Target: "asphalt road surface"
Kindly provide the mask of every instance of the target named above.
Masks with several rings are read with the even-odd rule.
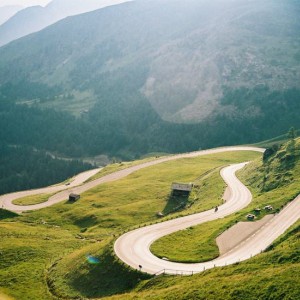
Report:
[[[166,273],[169,274],[182,274],[186,275],[219,266],[224,266],[248,259],[253,256],[258,254],[264,250],[278,237],[300,218],[300,195],[287,206],[268,223],[263,226],[260,230],[230,251],[209,262],[193,264],[177,263],[172,262],[158,258],[151,253],[149,249],[151,244],[156,240],[164,236],[189,227],[224,217],[247,206],[251,201],[252,197],[250,191],[235,177],[235,172],[243,167],[247,163],[243,163],[224,168],[221,172],[223,178],[229,187],[230,195],[225,204],[219,207],[219,211],[210,210],[196,214],[149,226],[126,233],[117,240],[114,247],[115,251],[119,258],[132,267],[138,269],[140,264],[142,267],[142,271],[152,274]],[[235,151],[251,151],[264,152],[264,149],[253,147],[240,147],[226,147],[200,151],[164,157],[121,170],[92,181],[83,183],[89,178],[98,172],[100,169],[91,170],[77,175],[69,185],[57,185],[39,189],[7,194],[0,197],[0,207],[17,212],[35,210],[47,207],[68,199],[68,197],[71,192],[80,194],[92,188],[104,183],[111,182],[121,179],[138,170],[161,163],[182,158],[188,158],[224,152]],[[12,203],[16,199],[32,195],[43,194],[52,194],[58,192],[45,202],[37,205],[19,206]]]
[[[13,202],[14,200],[34,195],[45,194],[52,194],[64,190],[69,190],[69,194],[73,187],[75,187],[83,183],[88,179],[99,172],[102,168],[98,168],[81,173],[77,175],[67,184],[60,184],[38,189],[23,191],[7,194],[0,196],[0,207],[6,209],[16,212],[28,211],[29,210],[34,210],[49,206],[53,204],[50,200],[41,204],[24,206],[14,205]]]
[[[40,189],[7,194],[0,197],[0,207],[19,213],[26,211],[36,210],[54,205],[55,204],[67,200],[70,193],[80,194],[101,184],[115,181],[125,177],[134,172],[141,169],[161,163],[182,158],[194,157],[217,153],[233,151],[251,151],[264,152],[264,149],[255,147],[234,146],[232,147],[227,147],[205,150],[159,158],[155,160],[144,163],[115,172],[84,184],[80,185],[82,183],[92,176],[97,173],[100,169],[91,170],[78,175],[72,183],[68,186],[64,185],[52,186]],[[23,206],[15,205],[12,202],[17,199],[32,195],[43,194],[52,194],[58,191],[58,193],[50,197],[46,202],[34,205]]]
[[[127,264],[136,269],[142,266],[142,271],[151,274],[179,274],[188,275],[216,267],[220,266],[224,266],[245,260],[260,253],[264,250],[277,238],[283,233],[300,218],[300,196],[299,196],[253,235],[230,251],[209,262],[188,264],[186,263],[177,263],[161,259],[153,255],[150,251],[150,245],[158,239],[164,236],[189,227],[224,217],[240,210],[245,207],[251,202],[252,196],[249,190],[236,178],[235,173],[239,169],[243,168],[246,163],[242,163],[224,168],[221,172],[222,177],[230,189],[230,195],[226,203],[220,206],[216,213],[214,209],[188,216],[134,230],[123,235],[115,242],[114,248],[115,252],[120,259]]]

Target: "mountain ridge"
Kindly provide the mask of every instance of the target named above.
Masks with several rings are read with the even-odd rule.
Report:
[[[100,2],[96,0],[85,0],[84,3],[79,0],[70,1],[68,0],[54,0],[44,7],[40,6],[33,6],[25,8],[16,14],[0,26],[0,47],[12,41],[27,35],[41,30],[69,16],[71,16],[84,13],[105,7],[110,5],[114,5],[122,3],[127,0],[105,0]]]
[[[19,11],[23,9],[24,9],[24,7],[20,5],[8,5],[0,7],[0,26],[8,20]]]
[[[12,71],[6,70],[6,78],[12,81],[11,73],[25,74],[28,79],[52,86],[62,84],[65,90],[79,100],[80,96],[75,96],[79,90],[90,94],[89,98],[93,103],[100,92],[95,92],[95,84],[108,75],[114,73],[109,84],[114,84],[113,77],[117,78],[129,71],[139,73],[138,69],[144,68],[143,81],[138,89],[148,100],[157,113],[165,120],[175,122],[199,122],[213,115],[226,111],[230,114],[235,110],[232,106],[224,107],[220,101],[227,89],[254,88],[260,85],[268,87],[272,90],[279,90],[299,87],[297,79],[300,75],[300,54],[294,46],[300,43],[297,31],[300,26],[293,16],[297,13],[292,11],[293,1],[283,4],[270,1],[256,6],[251,2],[243,1],[236,7],[232,7],[234,1],[224,4],[227,9],[218,6],[223,1],[214,1],[210,5],[189,0],[193,9],[188,8],[178,1],[167,2],[166,11],[159,12],[161,2],[138,1],[103,11],[97,11],[64,20],[40,33],[19,41],[21,44],[12,44],[7,51],[19,67]],[[5,60],[6,48],[2,47],[0,53]],[[13,49],[20,48],[24,43],[24,51],[18,53]],[[23,69],[23,56],[29,61]],[[31,44],[37,45],[36,49],[29,45],[29,40]],[[257,14],[263,17],[256,21]],[[1,82],[5,81],[2,73]],[[285,51],[289,51],[289,55],[285,55]],[[279,24],[274,25],[276,19]],[[15,53],[13,57],[9,52]],[[147,25],[142,25],[141,20]],[[60,37],[55,33],[60,32]],[[291,21],[286,21],[290,17]]]

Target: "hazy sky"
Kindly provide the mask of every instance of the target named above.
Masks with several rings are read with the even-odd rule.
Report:
[[[21,5],[25,7],[28,6],[39,5],[44,6],[50,2],[52,0],[0,0],[0,7],[8,5]]]

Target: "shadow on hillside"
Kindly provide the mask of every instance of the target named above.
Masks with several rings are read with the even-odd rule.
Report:
[[[0,221],[6,219],[13,218],[18,216],[19,215],[11,211],[0,208]]]
[[[130,291],[139,284],[143,280],[148,279],[152,276],[132,269],[119,262],[107,251],[99,258],[100,263],[97,265],[90,265],[86,264],[82,265],[81,271],[83,271],[84,275],[79,272],[74,273],[70,282],[73,288],[79,292],[81,296],[92,298],[106,297],[109,296],[119,294]]]
[[[165,215],[179,211],[184,209],[185,208],[186,208],[189,198],[189,196],[178,195],[174,195],[170,194],[167,200],[167,203],[163,211],[161,212]]]

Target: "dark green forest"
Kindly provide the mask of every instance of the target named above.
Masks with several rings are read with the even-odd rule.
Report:
[[[8,146],[0,143],[0,195],[14,191],[18,191],[26,189],[30,189],[38,187],[42,187],[54,184],[60,182],[92,167],[91,165],[75,160],[67,161],[59,159],[55,159],[51,157],[44,152],[33,149],[27,146]]]
[[[74,174],[91,167],[86,164],[53,159],[46,155],[46,151],[71,158],[79,158],[104,154],[124,160],[134,159],[151,152],[177,153],[220,146],[257,142],[284,133],[292,126],[300,128],[300,119],[298,113],[300,109],[300,90],[287,90],[280,92],[275,92],[263,87],[252,90],[243,89],[232,91],[228,90],[221,102],[223,106],[234,105],[236,112],[229,115],[218,115],[198,124],[177,124],[164,121],[158,116],[141,94],[136,93],[134,99],[131,92],[131,101],[126,103],[126,90],[117,91],[112,89],[101,96],[92,110],[79,118],[73,116],[68,113],[47,109],[41,109],[24,105],[14,104],[3,101],[0,105],[0,136],[1,144],[0,151],[1,169],[0,176],[1,188],[0,193],[4,193],[29,188],[39,187],[61,181]],[[255,113],[251,113],[251,103],[256,107]],[[250,103],[246,108],[244,102]]]
[[[256,142],[286,132],[291,126],[300,127],[300,121],[298,115],[300,108],[300,90],[270,91],[266,87],[262,90],[244,90],[228,91],[221,102],[222,106],[233,105],[236,110],[234,114],[226,115],[219,115],[197,124],[176,124],[163,121],[140,94],[136,93],[135,98],[131,96],[130,103],[126,97],[126,91],[119,91],[108,92],[99,99],[93,109],[88,113],[79,118],[66,113],[7,103],[0,103],[0,136],[2,143],[33,146],[38,149],[47,150],[72,157],[80,157],[92,155],[105,154],[116,156],[126,159],[134,158],[149,152],[158,151],[174,153],[222,145]],[[251,113],[251,102],[260,110]],[[248,107],[244,107],[244,102],[249,103]]]
[[[65,19],[41,31],[15,41],[0,48],[0,156],[2,170],[0,175],[1,193],[26,188],[38,187],[50,183],[42,180],[42,175],[34,175],[38,165],[33,161],[41,159],[52,183],[62,180],[78,171],[90,167],[79,162],[70,169],[70,162],[53,160],[46,153],[78,160],[103,154],[121,160],[131,160],[154,152],[177,153],[228,145],[249,144],[284,134],[291,127],[300,128],[299,53],[299,6],[293,1],[280,2],[242,1],[238,3],[225,2],[224,7],[214,3],[192,0],[186,1],[166,1],[164,11],[158,1],[137,1]],[[207,115],[197,118],[206,109],[205,102],[217,98],[215,105]],[[205,106],[198,106],[197,98],[200,92]],[[181,115],[182,110],[191,105],[193,111],[185,110],[186,116]],[[148,87],[149,79],[155,79],[152,87]],[[211,82],[216,80],[215,86],[211,89]],[[69,171],[62,171],[56,164]]]

